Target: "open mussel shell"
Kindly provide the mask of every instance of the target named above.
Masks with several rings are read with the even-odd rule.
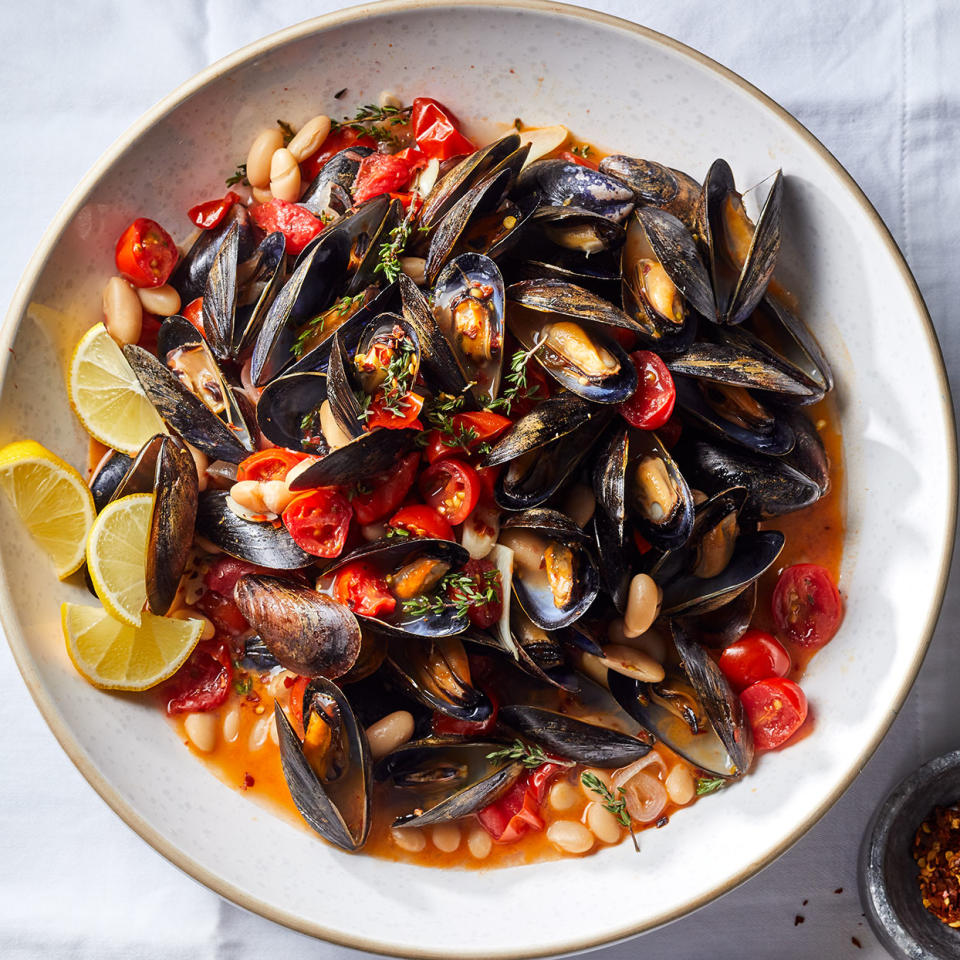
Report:
[[[377,281],[376,269],[380,261],[381,245],[387,241],[392,233],[400,224],[404,215],[403,205],[399,199],[395,199],[390,202],[378,224],[375,217],[368,224],[352,223],[347,233],[351,241],[348,266],[353,271],[345,291],[345,296],[354,296],[369,285]],[[373,204],[376,200],[367,202]]]
[[[391,637],[413,641],[419,637],[427,638],[448,637],[464,632],[470,624],[466,616],[459,616],[453,605],[444,605],[439,612],[431,607],[424,613],[405,612],[403,600],[423,595],[418,586],[418,582],[424,580],[422,572],[416,569],[418,564],[428,564],[433,567],[426,572],[432,576],[441,570],[442,574],[434,579],[434,584],[447,572],[460,570],[469,561],[469,554],[463,547],[451,541],[429,538],[417,538],[401,540],[382,538],[363,545],[341,557],[324,570],[324,577],[333,576],[343,566],[361,560],[373,566],[386,581],[397,598],[396,609],[387,618],[369,617],[357,614],[358,619],[365,629],[377,630]],[[401,575],[411,571],[417,575],[408,580]],[[431,596],[432,585],[425,593]]]
[[[773,274],[781,237],[782,173],[778,170],[774,176],[760,214],[755,225],[750,223],[735,185],[732,172],[726,161],[718,158],[711,166],[705,179],[696,210],[696,236],[709,266],[717,308],[717,317],[721,323],[738,324],[749,316],[760,301]]]
[[[599,592],[599,578],[589,539],[581,529],[561,512],[543,508],[534,508],[509,517],[502,523],[501,532],[509,531],[542,541],[544,552],[540,568],[535,571],[518,564],[514,566],[513,593],[517,602],[533,623],[547,631],[567,626],[581,617],[591,605]]]
[[[331,742],[326,756],[317,758],[326,768],[322,777],[313,767],[292,725],[280,705],[275,705],[275,712],[283,773],[293,800],[302,817],[320,836],[347,851],[355,851],[365,844],[371,821],[372,766],[366,737],[344,695],[334,683],[320,677],[309,684],[304,695],[305,719],[309,724],[311,711],[319,714],[314,723],[330,722]]]
[[[178,378],[167,366],[141,347],[130,344],[123,347],[123,353],[147,396],[167,426],[203,452],[212,460],[223,460],[238,463],[256,448],[250,435],[245,412],[239,408],[231,387],[221,380],[223,398],[234,410],[233,428],[216,415],[206,403],[184,386]],[[178,319],[172,317],[164,326]]]
[[[94,501],[95,508],[98,513],[106,506],[109,501],[115,498],[114,494],[133,462],[133,458],[119,452],[111,450],[98,465],[95,474],[90,478],[89,485]]]
[[[184,307],[204,294],[210,270],[221,244],[234,225],[239,226],[237,259],[242,262],[252,256],[263,234],[252,222],[247,207],[237,202],[229,210],[220,224],[212,230],[202,230],[190,249],[178,262],[168,282],[177,290]]]
[[[686,543],[693,529],[695,513],[692,493],[677,463],[654,432],[629,428],[625,433],[617,435],[615,441],[618,445],[616,462],[625,464],[624,490],[627,516],[631,518],[639,531],[649,543],[664,550],[672,550]],[[609,515],[614,515],[607,498],[615,495],[620,491],[613,484],[594,488]]]
[[[600,768],[615,768],[624,766],[646,755],[651,749],[650,745],[634,737],[551,710],[529,705],[505,705],[498,714],[499,721],[545,749],[549,754]]]
[[[622,226],[602,215],[580,207],[540,205],[533,213],[530,220],[530,229],[551,244],[561,249],[575,252],[589,257],[604,251],[619,249],[624,242],[625,232]]]
[[[471,391],[480,403],[489,402],[497,396],[501,377],[505,326],[505,295],[503,278],[495,262],[487,256],[467,252],[451,260],[438,276],[433,294],[433,310],[438,326],[454,349],[471,385]]]
[[[361,645],[361,631],[356,619],[349,609],[330,598],[299,583],[278,577],[259,574],[246,574],[238,580],[234,590],[234,600],[243,615],[281,665],[301,676],[320,676],[336,679],[348,673],[357,661]]]
[[[813,422],[800,410],[780,412],[794,433],[795,441],[793,450],[784,458],[786,463],[814,481],[820,489],[821,497],[828,492],[830,485],[830,476],[829,461],[822,438]]]
[[[598,568],[603,586],[617,611],[622,615],[625,611],[629,592],[629,585],[634,571],[631,566],[631,558],[634,552],[633,546],[627,540],[604,509],[597,509],[593,519],[593,528]]]
[[[706,646],[717,649],[722,649],[741,639],[749,628],[755,614],[758,590],[756,580],[731,600],[711,611],[700,615],[683,616],[678,618],[681,626],[688,632],[694,635]]]
[[[362,434],[343,446],[331,451],[298,475],[290,484],[291,490],[303,490],[321,486],[349,486],[382,473],[392,467],[399,459],[413,448],[420,431],[414,428],[397,429],[376,429]]]
[[[466,722],[483,722],[491,716],[494,707],[487,696],[472,683],[466,651],[459,637],[425,639],[393,637],[389,641],[386,664],[401,689],[409,696],[431,710]]]
[[[795,442],[794,432],[784,417],[745,388],[711,380],[683,376],[678,373],[674,377],[678,407],[689,420],[705,431],[755,452],[773,456],[782,456],[790,452]]]
[[[547,685],[576,694],[580,686],[579,675],[570,668],[564,643],[559,631],[547,631],[532,620],[524,610],[514,594],[508,613],[509,621],[506,633],[498,630],[497,639],[498,645],[513,657],[517,666],[529,676]]]
[[[489,755],[503,749],[503,744],[496,741],[465,741],[431,737],[403,744],[376,764],[375,773],[377,780],[390,780],[398,792],[409,793],[411,800],[411,812],[396,818],[394,827],[415,826],[419,827],[459,819],[474,813],[498,799],[521,775],[523,767],[521,763],[492,759]]]
[[[346,208],[341,209],[337,199],[342,190],[346,192],[348,208],[350,204],[349,197],[362,159],[374,152],[373,148],[361,146],[350,146],[333,155],[323,166],[320,171],[304,192],[298,203],[316,216],[328,216],[332,213],[343,213]]]
[[[619,327],[634,333],[638,333],[638,324],[613,304],[579,285],[560,280],[548,278],[521,281],[510,285],[506,291],[508,301],[518,304],[532,311],[548,314],[552,314],[601,327]]]
[[[743,513],[745,519],[767,519],[802,509],[820,498],[820,488],[816,481],[790,466],[781,459],[760,456],[730,447],[698,440],[684,457],[692,480],[709,492],[733,486],[743,486],[749,491]]]
[[[665,210],[678,218],[692,231],[694,224],[695,210],[701,187],[699,183],[687,174],[659,163],[623,155],[611,155],[602,159],[599,164],[600,171],[630,187],[639,203]]]
[[[620,251],[605,251],[592,256],[585,255],[553,246],[530,244],[525,243],[521,251],[517,251],[509,265],[510,275],[519,280],[536,280],[551,279],[573,284],[607,296],[608,300],[615,298],[621,280]]]
[[[202,311],[204,334],[214,354],[220,359],[229,359],[233,343],[233,330],[237,298],[237,276],[239,233],[239,223],[233,222],[213,258],[203,296]]]
[[[613,427],[611,433],[595,463],[592,473],[592,483],[597,505],[610,524],[610,532],[618,546],[623,544],[627,511],[627,472],[629,457],[629,432],[626,424]]]
[[[225,490],[208,490],[199,495],[196,524],[197,533],[231,556],[259,565],[279,570],[299,569],[310,565],[317,559],[298,547],[284,527],[244,519],[238,516],[228,507],[226,502],[229,492]]]
[[[562,159],[542,159],[529,164],[519,176],[515,190],[517,197],[532,193],[539,196],[545,204],[552,206],[575,206],[603,216],[615,222],[622,222],[634,207],[634,192],[629,187],[599,171]]]
[[[328,453],[328,447],[312,415],[327,398],[327,374],[306,372],[285,374],[274,379],[263,389],[256,408],[258,425],[261,432],[271,442],[287,449],[319,454]]]

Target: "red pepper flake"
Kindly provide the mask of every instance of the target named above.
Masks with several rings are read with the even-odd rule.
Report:
[[[917,830],[913,845],[913,856],[919,869],[917,880],[924,907],[941,921],[953,928],[960,928],[960,806],[947,807],[935,807]]]
[[[834,890],[834,893],[839,895],[843,893],[843,889],[844,888],[840,887]]]
[[[795,927],[801,924],[805,921],[805,917],[799,914],[795,916],[794,923]]]
[[[255,780],[253,776],[246,772],[245,771],[241,788],[242,790],[246,790],[254,786]]]
[[[809,900],[808,899],[804,899],[802,902],[802,906],[806,906],[809,902]]]
[[[863,949],[861,943],[855,936],[851,936],[851,941],[853,945],[859,949]]]

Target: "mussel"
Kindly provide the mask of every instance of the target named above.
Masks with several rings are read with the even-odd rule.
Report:
[[[537,195],[544,203],[554,206],[575,206],[603,216],[617,223],[622,222],[634,207],[634,193],[629,187],[599,171],[562,159],[545,159],[533,162],[524,169],[517,181],[516,192],[518,196],[531,193]]]
[[[659,163],[622,155],[611,155],[602,159],[599,164],[600,171],[631,188],[638,203],[664,210],[680,219],[688,229],[693,230],[695,222],[695,210],[701,188],[700,184],[687,174]]]

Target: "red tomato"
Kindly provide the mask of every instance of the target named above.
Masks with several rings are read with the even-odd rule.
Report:
[[[369,430],[377,428],[398,429],[409,427],[418,427],[422,429],[422,425],[417,418],[424,402],[423,397],[410,391],[389,405],[399,407],[403,412],[398,415],[386,409],[386,400],[382,390],[377,392],[369,407],[370,413],[366,421],[366,425]]]
[[[463,568],[462,573],[472,578],[475,585],[475,592],[483,595],[492,587],[495,599],[481,604],[471,604],[468,608],[468,615],[471,623],[478,628],[485,629],[491,626],[499,620],[503,609],[503,589],[500,574],[495,565],[489,559],[470,559]],[[463,591],[451,586],[447,591],[450,599],[455,600],[463,596]],[[488,578],[486,574],[496,570],[496,576]]]
[[[290,502],[282,514],[282,521],[296,544],[309,554],[320,557],[331,558],[339,556],[344,547],[353,511],[347,498],[335,487],[323,487],[301,493]]]
[[[303,720],[303,708],[305,691],[309,683],[309,677],[298,676],[290,687],[288,715],[300,738],[304,737]]]
[[[787,567],[782,571],[772,597],[772,612],[778,631],[796,644],[806,647],[820,647],[827,643],[836,633],[843,616],[843,609],[841,597],[829,574],[822,566],[815,564],[798,564]]]
[[[476,472],[481,484],[481,493],[480,502],[486,504],[494,504],[494,493],[497,481],[502,468],[499,464],[491,467],[477,467]]]
[[[657,436],[667,449],[672,449],[678,442],[682,433],[682,422],[678,415],[672,415],[668,421],[661,427],[657,431]]]
[[[201,334],[205,336],[205,331],[203,326],[202,311],[202,297],[198,297],[192,301],[181,310],[181,315],[197,329]]]
[[[545,798],[551,783],[557,775],[569,768],[565,764],[549,762],[540,765],[528,775],[528,788],[534,795],[538,803],[542,803]]]
[[[120,274],[135,286],[145,288],[161,286],[167,282],[178,259],[178,250],[170,235],[155,221],[145,218],[138,218],[123,232],[117,242],[115,252],[116,265]]]
[[[358,204],[382,194],[399,191],[407,186],[414,171],[423,167],[426,163],[426,159],[408,158],[397,155],[374,153],[362,158],[351,192],[354,203]]]
[[[461,524],[473,510],[478,500],[480,491],[480,482],[474,469],[462,461],[454,459],[440,460],[426,469],[420,478],[418,486],[423,499],[440,513],[453,525]]]
[[[350,501],[359,524],[366,525],[380,520],[397,510],[414,484],[420,460],[419,451],[406,456],[391,469],[364,482],[364,489],[370,492],[356,492]]]
[[[777,748],[787,741],[804,723],[808,712],[807,700],[801,688],[789,679],[778,677],[755,682],[739,695],[751,725],[755,744],[758,749],[768,750]]]
[[[473,153],[476,149],[473,143],[459,132],[457,119],[449,110],[437,101],[430,98],[414,98],[412,105],[411,122],[418,148],[428,157],[443,161],[453,157]]]
[[[286,243],[286,253],[296,255],[303,251],[309,242],[323,230],[323,223],[302,206],[279,199],[273,199],[268,202],[251,207],[249,212],[252,219],[259,227],[269,234],[278,231],[284,235]]]
[[[540,831],[545,824],[538,812],[539,805],[534,794],[529,790],[527,776],[523,774],[498,800],[477,812],[479,822],[495,841],[502,843],[512,843],[519,839],[531,829]]]
[[[654,430],[664,425],[670,419],[676,399],[676,390],[671,374],[661,359],[653,351],[639,350],[629,354],[638,372],[638,385],[634,394],[620,406],[621,415],[633,426],[641,429]]]
[[[512,421],[507,417],[488,411],[456,413],[451,418],[453,429],[453,437],[435,429],[430,431],[425,453],[427,460],[430,464],[447,457],[451,457],[464,450],[464,446],[456,443],[456,439],[469,435],[473,438],[465,442],[467,450],[471,451],[484,442],[489,442],[501,434],[512,425]]]
[[[598,170],[598,164],[587,158],[569,151],[563,151],[559,154],[559,158],[594,170]]]
[[[390,518],[389,526],[395,528],[406,530],[414,537],[427,537],[453,541],[455,539],[452,528],[445,518],[432,508],[424,505],[411,505],[403,507]]]
[[[639,531],[634,528],[633,531],[633,537],[635,545],[640,554],[644,555],[654,548],[652,546],[642,535]]]
[[[215,592],[225,597],[232,598],[236,581],[243,575],[249,573],[274,573],[274,571],[227,555],[222,555],[208,570],[204,578],[204,584],[207,589]]]
[[[791,663],[788,653],[772,634],[758,629],[748,629],[739,640],[724,648],[719,659],[719,666],[733,687],[738,692],[758,681],[786,675],[789,671]]]
[[[545,373],[537,362],[532,358],[527,361],[526,368],[526,387],[519,391],[511,406],[510,411],[511,418],[516,420],[530,412],[537,405],[550,396],[549,382]]]
[[[351,146],[360,146],[376,149],[376,142],[370,137],[365,135],[361,136],[355,129],[347,127],[341,127],[331,131],[323,142],[319,150],[300,164],[302,178],[305,183],[312,181],[323,167],[334,155]]]
[[[163,694],[167,701],[166,709],[169,715],[185,712],[209,711],[223,705],[228,695],[233,669],[230,653],[225,642],[214,640],[200,642],[183,665],[164,686]]]
[[[189,209],[188,217],[193,224],[202,229],[209,230],[214,228],[220,224],[232,205],[240,201],[240,196],[232,191],[228,191],[223,198],[205,201]]]
[[[209,590],[198,599],[197,605],[213,623],[218,633],[225,635],[232,638],[244,633],[250,626],[231,597]]]
[[[306,454],[292,451],[281,448],[271,448],[255,452],[246,458],[237,467],[237,481],[260,481],[283,480],[291,468],[306,458]]]
[[[484,721],[468,721],[456,719],[438,711],[434,712],[431,722],[433,733],[437,735],[451,735],[477,738],[490,734],[496,726],[499,707],[499,700],[488,687],[476,683],[474,678],[475,685],[480,687],[486,695],[492,706],[491,715]]]
[[[144,311],[141,328],[141,334],[136,344],[156,356],[159,331],[162,325],[161,321],[151,314]]]
[[[370,562],[358,560],[348,564],[339,570],[335,575],[333,591],[335,599],[360,615],[372,617],[392,613],[396,605],[396,600],[390,592],[386,582]]]

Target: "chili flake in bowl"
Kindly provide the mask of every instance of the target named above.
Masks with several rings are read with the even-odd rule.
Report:
[[[918,879],[924,907],[941,921],[951,927],[960,929],[960,806],[955,804],[950,807],[935,807],[917,830],[913,845],[913,855],[919,869]]]

